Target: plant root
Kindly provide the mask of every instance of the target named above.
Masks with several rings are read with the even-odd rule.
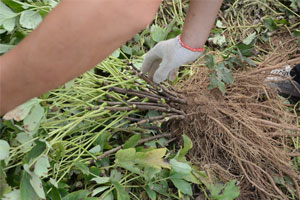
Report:
[[[168,124],[172,132],[176,134],[179,140],[183,132],[193,140],[193,149],[189,152],[189,157],[193,163],[204,169],[209,168],[210,174],[213,174],[219,181],[226,182],[232,179],[238,179],[241,186],[241,195],[237,199],[289,199],[291,190],[293,194],[300,200],[299,188],[300,176],[296,171],[292,165],[293,154],[295,149],[292,145],[292,137],[300,137],[300,127],[295,125],[298,117],[293,115],[286,111],[286,105],[274,89],[269,87],[265,81],[266,73],[253,73],[253,70],[234,73],[234,83],[228,87],[224,96],[216,89],[212,90],[207,90],[209,80],[207,80],[208,69],[199,68],[198,72],[191,78],[183,82],[177,86],[178,92],[187,97],[187,104],[182,104],[181,109],[187,114],[185,118],[178,121],[174,121]]]

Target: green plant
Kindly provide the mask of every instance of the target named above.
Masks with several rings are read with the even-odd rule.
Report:
[[[33,1],[25,1],[25,2],[14,0],[2,0],[0,3],[0,55],[6,52],[19,42],[33,29],[41,22],[43,17],[54,7],[56,6],[57,2],[53,0]]]
[[[105,105],[113,107],[112,103],[120,103],[141,100],[137,97],[118,93],[107,89],[116,87],[128,90],[147,90],[148,84],[129,73],[125,63],[130,60],[135,66],[140,67],[142,62],[142,56],[159,41],[175,37],[180,34],[187,5],[186,1],[164,1],[154,22],[115,52],[107,59],[90,71],[62,86],[24,104],[9,117],[0,120],[0,161],[0,196],[4,199],[65,199],[119,199],[193,199],[195,191],[193,186],[197,185],[204,193],[207,189],[206,199],[235,199],[239,194],[239,188],[234,180],[227,183],[211,183],[206,174],[198,169],[186,160],[186,154],[192,147],[190,139],[183,134],[184,145],[179,149],[177,144],[169,141],[170,134],[163,134],[157,130],[145,127],[152,125],[149,119],[155,117],[165,118],[163,112],[130,110],[112,112],[104,109]],[[206,64],[210,71],[210,88],[218,88],[224,95],[226,85],[233,82],[232,71],[236,68],[248,66],[255,67],[273,47],[270,41],[272,35],[284,30],[290,32],[299,41],[298,18],[299,0],[281,1],[226,1],[207,44],[208,53],[205,57]],[[33,1],[1,0],[0,5],[0,54],[3,54],[20,42],[42,19],[58,3],[53,0]],[[173,83],[189,76],[194,72],[194,68],[185,68]],[[128,119],[146,119],[142,127],[134,126]],[[288,187],[290,180],[276,180],[276,184]],[[292,139],[295,150],[299,147],[299,138]],[[292,160],[296,168],[299,164],[299,159]],[[294,109],[296,114],[300,111],[297,103]],[[145,97],[141,103],[149,103]],[[212,55],[218,55],[223,60],[218,59]],[[288,191],[293,196],[295,191]]]

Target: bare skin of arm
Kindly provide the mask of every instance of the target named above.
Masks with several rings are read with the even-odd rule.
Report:
[[[141,1],[131,0],[87,0],[83,1],[79,0],[62,0],[60,4],[51,12],[47,16],[40,25],[19,44],[13,49],[4,55],[0,57],[0,116],[22,103],[32,98],[59,86],[64,83],[80,75],[94,66],[109,55],[150,22],[158,8],[161,0],[145,0]]]
[[[214,25],[215,19],[223,1],[224,0],[191,0],[189,5],[189,9],[184,23],[184,27],[182,33],[182,41],[189,46],[195,48],[202,48],[207,40],[211,29]]]

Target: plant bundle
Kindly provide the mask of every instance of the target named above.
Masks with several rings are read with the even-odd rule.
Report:
[[[218,91],[204,89],[208,87],[206,75],[207,73],[200,69],[195,76],[182,84],[179,91],[187,97],[188,101],[187,105],[182,106],[183,111],[187,114],[183,120],[170,125],[179,137],[184,132],[192,139],[194,146],[189,155],[192,162],[200,166],[209,174],[212,174],[211,182],[217,181],[213,177],[225,182],[232,179],[238,179],[240,183],[241,191],[240,199],[276,199],[279,195],[281,199],[288,199],[289,195],[299,197],[299,187],[300,175],[295,171],[298,167],[297,156],[300,156],[299,152],[295,150],[298,144],[300,128],[298,122],[300,118],[288,112],[284,100],[279,97],[276,91],[268,86],[264,81],[266,75],[257,72],[260,70],[245,72],[234,73],[235,82],[229,86],[224,96]]]
[[[109,105],[103,108],[111,111],[146,110],[156,110],[163,114],[146,119],[130,117],[124,118],[132,122],[132,126],[148,123],[155,125],[164,123],[163,129],[175,135],[180,139],[183,132],[192,139],[194,147],[189,154],[191,161],[204,169],[210,178],[211,184],[215,184],[219,181],[226,182],[235,179],[239,180],[241,191],[240,199],[272,199],[276,198],[287,199],[292,196],[299,198],[299,185],[300,177],[296,170],[298,166],[297,158],[300,154],[294,150],[298,148],[300,128],[298,124],[299,117],[289,112],[287,102],[278,96],[277,91],[270,87],[265,80],[268,75],[267,71],[282,66],[286,63],[294,64],[300,61],[297,57],[287,62],[279,63],[275,66],[246,71],[240,71],[233,74],[235,82],[227,88],[225,96],[218,90],[208,90],[207,70],[202,68],[191,78],[177,85],[177,90],[169,86],[163,85],[158,85],[150,80],[133,66],[129,64],[126,70],[131,70],[147,83],[147,86],[137,90],[114,87],[110,87],[109,91],[124,95],[131,100],[135,96],[135,101],[128,101],[124,99],[120,102],[108,101],[97,101]],[[139,81],[135,81],[135,86],[140,85]],[[93,110],[101,108],[94,105]],[[275,59],[267,58],[273,61]]]

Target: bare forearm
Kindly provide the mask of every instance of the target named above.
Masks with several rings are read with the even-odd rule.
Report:
[[[99,1],[91,0],[86,1],[68,0],[63,0],[45,19],[41,25],[12,50],[0,58],[0,115],[29,99],[39,95],[62,84],[86,71],[102,60],[129,39],[137,32],[150,22],[159,4],[160,0],[145,0],[147,1],[123,0],[114,1],[106,0]]]
[[[189,9],[186,17],[182,34],[182,41],[186,44],[194,48],[199,48],[203,47],[209,35],[210,31],[213,26],[218,12],[223,1],[224,0],[191,0],[190,4],[189,5]]]

